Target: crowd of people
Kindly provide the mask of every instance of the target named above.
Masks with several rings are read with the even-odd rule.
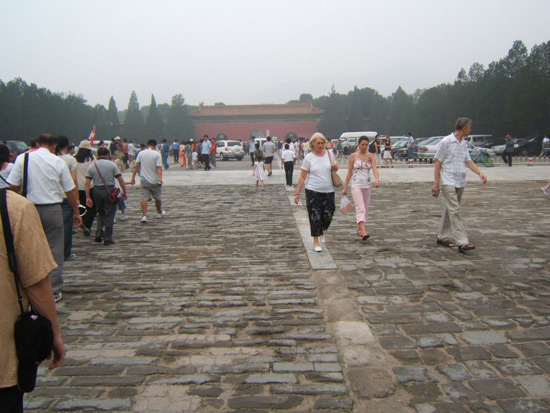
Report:
[[[62,298],[63,282],[63,261],[76,258],[72,248],[73,227],[80,228],[84,236],[91,236],[92,224],[96,222],[95,241],[106,246],[114,244],[113,227],[117,210],[121,210],[121,219],[125,219],[124,213],[128,186],[121,175],[125,167],[133,169],[128,185],[135,185],[137,175],[140,179],[141,224],[147,223],[148,204],[153,199],[157,218],[165,216],[162,206],[163,169],[169,169],[168,159],[171,154],[174,163],[191,170],[202,165],[207,172],[215,165],[216,141],[206,135],[198,142],[192,141],[168,144],[165,139],[159,144],[153,139],[138,148],[126,139],[115,138],[110,145],[100,142],[94,157],[92,142],[84,138],[73,151],[67,137],[43,134],[33,142],[31,149],[11,163],[7,146],[0,144],[0,190],[8,188],[7,201],[19,247],[17,251],[22,258],[20,270],[26,306],[30,303],[52,321],[55,335],[52,369],[64,362],[65,350],[55,312],[55,303]],[[392,149],[390,139],[381,140],[378,135],[370,142],[368,136],[360,136],[356,150],[352,151],[338,140],[335,145],[319,133],[315,133],[306,143],[286,141],[278,148],[269,136],[262,146],[252,138],[247,149],[250,154],[257,188],[265,189],[264,180],[273,173],[272,166],[275,154],[279,153],[286,185],[293,188],[293,172],[299,158],[303,156],[294,198],[296,204],[300,203],[303,187],[314,252],[321,252],[336,209],[335,192],[339,185],[333,176],[339,169],[337,158],[340,154],[349,158],[347,172],[341,190],[342,195],[346,197],[349,186],[354,203],[358,238],[368,240],[367,221],[372,188],[380,188],[379,164],[383,161],[388,167],[393,166],[388,158],[380,158],[381,146],[388,152]],[[446,247],[457,247],[460,253],[476,248],[469,240],[461,219],[461,203],[466,182],[466,168],[471,169],[486,184],[487,178],[470,158],[465,139],[471,132],[472,120],[460,117],[455,124],[454,131],[442,140],[435,155],[433,196],[443,195],[445,205],[436,239],[437,244]],[[22,402],[22,393],[17,390],[17,364],[12,345],[6,342],[7,335],[2,332],[2,345],[9,353],[2,356],[7,369],[0,382],[0,393],[17,405]],[[4,276],[0,278],[0,307],[15,318],[18,307],[5,304],[15,288],[7,287],[12,279]],[[0,260],[0,268],[4,274],[9,274],[7,260]],[[4,252],[5,246],[0,242],[0,257]]]

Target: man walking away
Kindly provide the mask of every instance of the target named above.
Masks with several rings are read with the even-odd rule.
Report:
[[[128,199],[124,180],[117,165],[113,162],[109,160],[109,151],[105,148],[98,148],[98,160],[89,166],[86,175],[86,182],[85,186],[86,196],[86,205],[90,208],[95,205],[97,213],[97,227],[95,239],[96,242],[103,242],[105,246],[114,244],[113,237],[113,228],[115,216],[118,204],[110,202],[109,197],[115,186],[115,179],[118,181],[122,189],[124,199]],[[90,192],[90,188],[92,179],[94,184],[93,201]]]
[[[141,204],[142,216],[140,220],[141,223],[146,223],[147,219],[146,214],[149,200],[154,199],[157,212],[157,218],[162,218],[165,214],[161,207],[161,187],[163,183],[162,178],[162,163],[161,156],[156,149],[157,144],[156,140],[152,139],[147,142],[147,147],[138,154],[130,182],[131,186],[135,184],[135,177],[138,172],[141,180],[141,187],[142,197]]]
[[[178,164],[179,162],[179,148],[180,146],[177,139],[175,139],[172,145],[172,150],[173,154],[174,164]]]
[[[467,118],[459,118],[456,122],[454,132],[442,139],[435,155],[434,181],[432,193],[436,198],[442,191],[445,202],[445,209],[442,217],[437,239],[437,244],[449,247],[458,246],[458,251],[463,252],[475,249],[474,245],[470,243],[462,222],[460,204],[466,182],[466,165],[479,176],[484,185],[487,181],[487,178],[470,158],[466,142],[463,138],[471,133],[472,121]]]
[[[263,150],[265,158],[265,164],[267,167],[268,172],[268,176],[272,176],[272,163],[276,149],[271,136],[267,136],[265,144],[264,142]]]
[[[290,150],[290,146],[287,142],[284,146],[284,149],[281,156],[281,167],[284,167],[286,180],[286,185],[292,187],[293,169],[294,171],[295,156],[294,151]]]

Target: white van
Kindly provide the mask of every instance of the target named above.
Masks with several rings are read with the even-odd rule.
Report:
[[[493,138],[492,135],[470,135],[464,138],[464,139],[468,141],[472,144],[477,147],[487,147],[485,148],[492,146],[493,142]]]
[[[373,140],[378,133],[374,131],[364,131],[362,132],[345,132],[340,136],[340,140],[345,140],[348,142],[350,150],[355,150],[358,145],[358,141],[361,136],[367,136],[369,139],[369,143]]]

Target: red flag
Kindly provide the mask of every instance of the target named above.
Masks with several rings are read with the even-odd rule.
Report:
[[[94,140],[96,131],[95,125],[94,125],[92,130],[89,135],[88,139],[89,139],[91,145],[93,145]]]

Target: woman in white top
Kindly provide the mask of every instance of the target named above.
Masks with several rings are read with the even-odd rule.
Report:
[[[301,171],[295,194],[295,204],[299,202],[302,185],[305,183],[306,204],[308,212],[314,251],[321,252],[322,250],[319,237],[323,237],[324,233],[330,226],[335,209],[335,198],[331,172],[333,170],[338,171],[338,166],[333,156],[332,157],[326,149],[327,139],[320,133],[315,133],[309,141],[309,152],[302,162]]]
[[[370,172],[372,169],[375,179],[375,188],[380,187],[378,168],[377,170],[375,154],[369,152],[368,149],[369,144],[367,135],[359,138],[358,150],[350,156],[348,170],[342,194],[346,195],[348,186],[351,180],[351,191],[356,210],[356,220],[358,227],[357,233],[364,241],[370,237],[366,230],[366,221],[368,213],[368,208],[370,200],[371,186],[371,181]]]
[[[7,183],[7,179],[13,166],[13,165],[9,160],[10,154],[8,146],[4,144],[0,144],[0,188],[9,188],[9,184]]]

